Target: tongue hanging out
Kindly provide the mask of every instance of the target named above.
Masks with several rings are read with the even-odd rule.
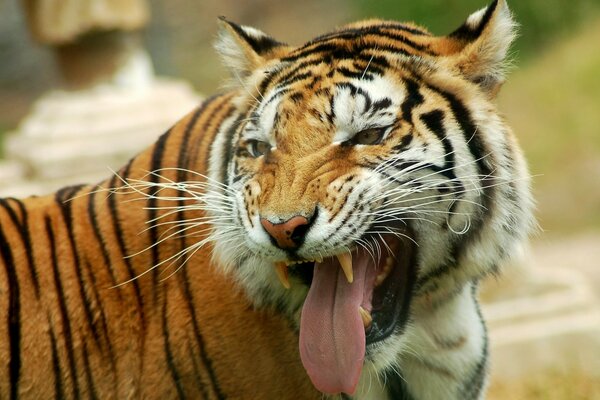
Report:
[[[364,310],[370,311],[373,292],[377,273],[375,265],[365,251],[354,252],[354,260],[348,260],[349,253],[340,259],[342,269],[335,258],[316,264],[312,283],[302,311],[300,330],[300,353],[303,365],[316,388],[325,393],[332,394],[343,393],[354,394],[361,372],[365,354],[365,333]],[[353,282],[349,283],[352,279],[352,274],[348,275],[348,267],[353,265]]]

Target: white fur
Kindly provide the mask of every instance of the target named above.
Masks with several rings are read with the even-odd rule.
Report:
[[[489,151],[482,160],[491,167],[494,182],[493,212],[482,209],[484,182],[478,174],[477,163],[460,126],[446,107],[444,125],[447,139],[454,149],[455,173],[465,190],[460,199],[444,198],[440,201],[429,201],[429,196],[439,195],[437,185],[444,182],[444,178],[429,171],[401,170],[385,163],[380,169],[399,177],[427,181],[429,186],[420,191],[411,191],[370,171],[358,171],[352,192],[339,214],[331,221],[327,210],[321,211],[298,254],[307,259],[339,253],[363,236],[372,219],[372,214],[359,215],[355,212],[361,193],[368,199],[382,199],[370,205],[370,213],[382,212],[383,193],[395,193],[397,198],[385,207],[396,207],[400,216],[409,221],[418,239],[417,271],[419,280],[439,268],[442,261],[451,259],[453,245],[469,238],[468,246],[442,276],[425,281],[415,294],[408,323],[402,335],[394,335],[370,347],[372,361],[365,365],[355,399],[386,399],[382,371],[392,368],[400,370],[414,399],[463,399],[466,395],[465,381],[473,375],[477,363],[486,357],[485,328],[478,311],[474,287],[480,278],[492,272],[517,250],[533,226],[532,202],[526,165],[513,137],[484,92],[466,82],[452,70],[428,68],[415,61],[414,66],[423,70],[431,84],[458,94],[478,129],[477,134]],[[258,307],[278,302],[286,305],[288,314],[296,323],[308,288],[293,281],[289,292],[282,288],[272,268],[272,262],[286,258],[286,254],[272,245],[256,214],[249,221],[241,192],[244,185],[251,184],[255,195],[262,189],[252,180],[233,181],[233,164],[229,164],[228,188],[236,193],[233,210],[241,223],[237,230],[222,232],[218,226],[214,233],[230,240],[215,243],[215,252],[222,265],[237,266],[235,275]],[[500,1],[495,14],[481,40],[468,45],[464,52],[480,55],[478,71],[495,82],[504,79],[504,59],[514,35],[515,24],[504,1]],[[365,127],[391,124],[393,119],[383,114],[372,117],[360,115],[364,100],[342,89],[335,94],[336,129],[331,146],[337,146]],[[445,153],[441,141],[415,118],[413,140],[409,147],[395,157],[397,161],[413,161],[443,166]],[[404,87],[383,76],[370,81],[357,79],[352,83],[369,94],[373,101],[387,96],[393,101],[389,111],[396,115],[406,95]],[[245,133],[250,137],[266,141],[277,147],[272,129],[281,98],[257,108],[259,120],[252,122],[254,131]],[[220,182],[223,178],[221,168],[226,143],[225,132],[235,118],[231,117],[220,131],[211,149],[210,176]],[[236,69],[240,54],[229,39],[220,42],[221,52]],[[441,102],[431,105],[428,100],[440,95],[421,88],[425,103],[415,109],[413,113],[423,113],[439,107]],[[477,26],[486,9],[473,13],[466,22],[471,26]],[[474,227],[482,213],[490,213],[485,226]],[[236,241],[245,258],[230,249],[231,241]],[[345,238],[347,245],[336,248],[330,245],[339,238]],[[340,186],[346,177],[340,176],[330,186]],[[262,105],[278,93],[265,93]],[[443,347],[440,343],[453,341],[459,345]],[[339,222],[347,217],[349,222],[341,227]],[[507,225],[514,229],[513,234],[506,231]],[[357,226],[359,230],[350,236],[350,231]],[[447,213],[453,203],[454,214]],[[241,138],[235,135],[233,144]],[[477,235],[469,236],[477,228]]]

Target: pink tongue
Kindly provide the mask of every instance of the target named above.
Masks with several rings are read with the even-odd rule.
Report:
[[[337,261],[326,261],[315,266],[314,277],[302,311],[300,330],[300,353],[302,362],[315,387],[322,392],[329,394],[343,393],[354,394],[363,364],[365,352],[365,332],[358,306],[366,302],[370,305],[373,287],[374,271],[369,274],[367,270],[368,263],[366,259],[361,260],[355,259],[353,263],[354,269],[354,283],[348,283]],[[359,256],[355,258],[366,258]]]

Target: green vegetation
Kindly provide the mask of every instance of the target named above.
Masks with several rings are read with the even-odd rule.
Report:
[[[600,8],[600,0],[508,0],[508,4],[522,27],[515,48],[519,54],[532,54],[532,50],[536,50],[545,45],[551,45],[553,39],[572,32],[579,24],[598,12]],[[414,21],[427,28],[434,33],[441,35],[449,33],[458,27],[470,13],[487,5],[492,0],[421,0],[417,1],[381,0],[352,0],[358,13],[356,17],[375,17],[405,21]]]
[[[578,230],[600,229],[600,137],[600,39],[600,20],[590,23],[573,37],[555,45],[512,74],[500,95],[500,107],[505,113],[525,149],[534,179],[534,187],[538,204],[540,226],[549,234],[572,233]]]

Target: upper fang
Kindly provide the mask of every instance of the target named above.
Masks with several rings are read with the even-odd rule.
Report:
[[[347,252],[336,255],[336,256],[345,275],[348,282],[352,284],[353,280],[352,257],[350,252]]]
[[[281,283],[286,289],[290,289],[291,286],[289,281],[288,274],[288,268],[285,262],[277,262],[276,264],[275,262],[275,267],[276,273]]]

